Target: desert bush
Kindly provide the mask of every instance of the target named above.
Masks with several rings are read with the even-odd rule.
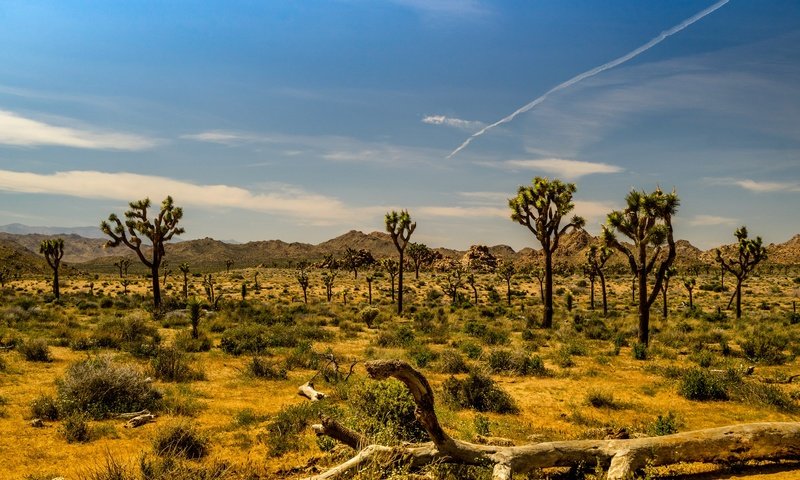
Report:
[[[287,378],[287,373],[286,368],[281,367],[276,363],[259,356],[254,356],[246,366],[246,371],[248,375],[258,378],[272,380],[282,380]]]
[[[660,436],[673,434],[678,432],[679,424],[680,423],[674,412],[671,411],[664,415],[659,414],[656,420],[646,428],[647,434],[651,436]]]
[[[637,342],[633,345],[632,350],[632,354],[634,359],[642,361],[648,359],[648,347],[646,344]]]
[[[186,422],[178,422],[158,430],[153,440],[153,449],[157,455],[169,457],[176,456],[191,459],[199,459],[204,457],[209,453],[210,447],[210,439],[205,435],[199,432],[195,426]]]
[[[35,339],[29,339],[18,345],[17,348],[18,352],[28,361],[39,362],[52,362],[52,357],[48,343],[45,339],[37,338]]]
[[[742,349],[746,357],[752,361],[768,365],[779,365],[787,362],[787,356],[783,353],[789,343],[788,335],[776,332],[770,329],[758,328],[748,332],[741,344]]]
[[[39,418],[43,420],[58,420],[60,415],[59,414],[58,402],[51,395],[41,394],[33,400],[30,405],[30,413],[33,418]]]
[[[608,408],[615,409],[620,406],[615,401],[612,393],[607,391],[595,390],[590,390],[586,396],[586,404],[595,408]]]
[[[190,331],[180,331],[176,336],[174,342],[175,347],[185,352],[202,352],[209,351],[212,346],[212,340],[205,333],[201,332],[199,333],[198,338],[193,338]]]
[[[481,356],[483,352],[483,348],[479,345],[471,341],[467,340],[459,343],[458,345],[460,349],[468,358],[473,360],[477,359]]]
[[[414,342],[406,349],[406,356],[419,368],[426,368],[430,363],[438,358],[438,354],[433,351],[426,345],[422,343]]]
[[[510,395],[498,387],[489,376],[481,372],[473,371],[464,379],[460,380],[451,376],[443,384],[443,397],[446,402],[461,408],[471,408],[480,412],[511,413],[518,413],[518,408]]]
[[[220,347],[224,352],[232,355],[253,354],[261,355],[267,353],[267,328],[260,325],[244,325],[226,329],[221,337]]]
[[[183,382],[203,379],[204,375],[202,371],[196,370],[190,366],[190,361],[187,354],[172,346],[166,347],[159,347],[150,362],[150,369],[154,377],[164,381],[177,382]]]
[[[408,325],[402,325],[398,327],[381,329],[376,341],[378,346],[383,347],[405,347],[410,345],[416,339],[413,331]]]
[[[354,420],[357,425],[357,430],[380,442],[392,444],[400,441],[419,442],[427,439],[427,434],[422,426],[418,421],[414,413],[415,405],[413,398],[405,385],[394,379],[390,379],[382,381],[367,380],[353,384],[348,393],[348,401],[354,412]]]
[[[453,349],[448,349],[443,351],[439,357],[438,367],[437,370],[442,373],[452,374],[467,373],[469,368],[466,362],[459,352]]]
[[[360,311],[359,315],[360,319],[368,328],[372,328],[376,319],[380,315],[380,310],[374,307],[366,307]]]
[[[713,400],[728,400],[729,396],[726,388],[724,378],[720,375],[709,372],[700,368],[694,368],[685,371],[681,379],[679,387],[679,394],[684,397],[690,400],[704,401]]]
[[[321,361],[321,355],[313,350],[311,341],[302,341],[288,354],[285,360],[285,368],[289,370],[298,368],[309,369],[318,369]]]
[[[268,422],[266,429],[266,443],[268,447],[268,454],[273,457],[279,457],[290,451],[299,449],[300,443],[300,434],[306,430],[309,424],[318,421],[321,414],[329,414],[334,410],[325,402],[304,402],[298,404],[290,405],[283,408]]]
[[[162,395],[145,378],[140,371],[133,366],[114,362],[109,356],[99,356],[71,364],[63,377],[57,381],[58,401],[59,408],[67,414],[74,412],[85,412],[93,418],[102,418],[111,413],[138,411],[144,409],[156,410]]]
[[[139,316],[129,316],[125,318],[115,318],[101,324],[91,335],[95,345],[102,348],[108,348],[121,349],[132,353],[137,356],[144,357],[152,355],[160,343],[161,339],[156,328]]]
[[[73,412],[65,418],[61,427],[61,431],[68,443],[84,443],[90,441],[90,433],[88,423],[88,417],[86,414],[79,412]]]

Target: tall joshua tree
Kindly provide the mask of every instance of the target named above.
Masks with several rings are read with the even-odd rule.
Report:
[[[53,283],[52,285],[53,293],[56,299],[60,299],[59,278],[59,269],[63,253],[64,244],[63,239],[59,238],[54,239],[43,240],[40,245],[40,253],[44,255],[48,264],[53,271]]]
[[[673,263],[676,255],[676,248],[673,236],[672,217],[677,211],[679,200],[674,190],[668,194],[657,188],[653,193],[647,193],[633,190],[626,197],[626,208],[621,211],[613,211],[608,214],[607,224],[603,226],[602,237],[606,245],[623,253],[629,261],[630,268],[637,282],[639,324],[638,329],[638,342],[647,346],[649,339],[649,328],[650,308],[660,292],[667,271]],[[633,251],[616,238],[617,231],[634,241]],[[656,279],[652,290],[648,291],[648,278],[653,271]],[[663,251],[665,243],[667,248],[665,256]]]
[[[551,329],[553,320],[553,270],[552,257],[559,244],[560,237],[569,229],[584,227],[585,220],[578,216],[573,216],[570,222],[561,227],[562,218],[573,209],[572,196],[576,189],[575,185],[571,183],[564,183],[557,179],[551,180],[541,177],[534,177],[531,186],[519,186],[516,197],[509,199],[508,203],[512,211],[511,219],[529,229],[541,244],[545,262],[544,308],[542,326]]]
[[[161,299],[159,279],[159,269],[165,254],[164,245],[176,235],[184,233],[184,229],[177,226],[182,217],[183,212],[181,207],[176,207],[171,196],[166,196],[157,215],[152,220],[148,216],[148,209],[152,206],[149,198],[129,203],[130,209],[124,213],[125,219],[124,224],[115,213],[110,214],[107,221],[102,221],[100,227],[102,232],[112,238],[106,242],[106,247],[116,247],[123,244],[135,252],[142,263],[151,270],[154,307],[161,308]],[[150,242],[150,258],[146,257],[146,252],[142,248],[142,236]]]
[[[393,259],[386,258],[381,260],[380,263],[381,267],[388,273],[390,277],[391,289],[391,298],[394,303],[395,299],[395,279],[398,273],[401,269],[397,261]]]
[[[611,248],[604,246],[591,245],[587,253],[587,267],[594,272],[593,276],[597,276],[600,280],[603,308],[603,315],[607,316],[607,294],[605,274],[605,270],[606,264],[613,254],[613,250]],[[594,294],[594,288],[592,285],[592,297]]]
[[[308,304],[307,291],[309,284],[309,277],[307,269],[307,265],[303,262],[301,262],[297,270],[296,274],[296,278],[303,292],[303,296],[304,304]]]
[[[416,223],[411,221],[411,218],[407,210],[402,210],[401,212],[393,211],[387,213],[385,217],[385,222],[386,230],[390,235],[397,250],[399,255],[398,270],[398,284],[397,307],[398,316],[402,314],[403,306],[403,281],[404,259],[404,252],[411,236],[416,227]]]
[[[762,244],[762,240],[760,236],[753,239],[748,239],[748,233],[745,225],[736,230],[734,234],[738,241],[738,258],[725,259],[719,249],[716,249],[716,258],[724,272],[726,270],[736,277],[737,281],[734,294],[729,302],[728,307],[729,309],[734,297],[736,300],[736,319],[741,318],[741,304],[742,284],[758,263],[767,258],[767,250]]]
[[[188,275],[190,272],[190,267],[188,263],[184,262],[179,265],[179,269],[183,276],[183,292],[184,300],[188,301]]]
[[[668,316],[668,302],[667,297],[670,279],[674,276],[677,271],[674,267],[669,267],[666,271],[662,285],[663,304],[662,309],[662,315],[665,320]]]
[[[514,265],[510,260],[505,260],[500,266],[497,271],[497,274],[499,278],[505,281],[507,289],[506,288],[507,305],[510,306],[511,304],[511,283],[513,276],[517,273],[516,269]]]
[[[690,278],[684,279],[683,284],[686,289],[687,289],[689,298],[689,309],[693,311],[693,291],[695,287],[696,283],[696,278]]]

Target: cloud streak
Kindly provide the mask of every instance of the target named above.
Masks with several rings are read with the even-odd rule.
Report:
[[[692,226],[708,226],[729,225],[733,225],[737,224],[738,220],[737,219],[728,217],[711,215],[695,215],[688,223]]]
[[[94,171],[68,171],[49,174],[0,170],[0,191],[37,194],[60,195],[84,198],[121,200],[126,202],[147,196],[157,201],[171,194],[179,205],[209,208],[232,208],[279,215],[296,219],[301,223],[316,225],[330,225],[349,222],[358,213],[336,198],[308,192],[293,186],[285,185],[271,185],[269,191],[256,192],[240,187],[219,184],[215,185],[203,185],[162,177],[123,172],[113,173]]]
[[[669,37],[681,31],[727,4],[729,0],[720,0],[713,5],[705,9],[675,26],[662,32],[654,38],[632,51],[611,61],[577,75],[545,92],[544,94],[518,109],[511,114],[483,128],[469,137],[458,147],[449,154],[447,158],[451,158],[469,145],[473,139],[502,124],[510,122],[519,115],[532,109],[543,102],[552,94],[570,87],[575,84],[622,64],[636,57],[657,45]]]
[[[722,185],[737,186],[746,190],[757,193],[800,192],[800,184],[791,182],[765,181],[758,181],[750,179],[719,178],[706,179],[713,185]]]
[[[448,117],[444,115],[427,115],[422,120],[423,123],[433,125],[441,125],[459,129],[473,131],[481,128],[485,126],[484,122],[465,120],[452,117]]]
[[[100,150],[142,150],[151,148],[158,144],[155,140],[132,134],[99,131],[54,125],[24,117],[14,112],[4,110],[0,110],[0,144],[23,147],[56,146]]]
[[[540,170],[570,180],[575,179],[592,174],[603,174],[618,173],[625,170],[620,167],[608,164],[553,158],[548,159],[530,160],[511,160],[504,162],[504,165],[514,168]]]

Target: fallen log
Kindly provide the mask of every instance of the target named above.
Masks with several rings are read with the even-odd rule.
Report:
[[[143,425],[154,421],[155,417],[154,415],[147,413],[149,414],[144,414],[136,416],[131,418],[124,424],[124,428],[136,428]]]
[[[607,480],[624,480],[647,465],[660,466],[684,462],[730,463],[751,460],[776,460],[800,458],[800,423],[794,422],[752,423],[685,432],[664,436],[627,439],[561,441],[534,443],[518,446],[481,445],[451,438],[442,428],[435,413],[433,391],[425,377],[406,363],[398,360],[377,360],[365,363],[368,374],[375,379],[395,378],[404,383],[412,395],[416,404],[415,415],[429,435],[431,442],[398,446],[368,445],[347,461],[321,474],[310,477],[307,480],[322,480],[352,477],[355,470],[371,463],[384,468],[401,465],[413,470],[434,463],[451,463],[484,466],[492,469],[492,480],[510,480],[513,476],[543,468],[598,464],[608,471]],[[351,445],[361,445],[361,441],[353,441],[351,436],[342,436],[337,433],[330,436]],[[318,434],[334,433],[335,429],[315,428]]]
[[[149,410],[146,409],[136,412],[119,413],[115,415],[114,414],[115,418],[124,419],[130,419],[143,415],[147,415],[151,413]]]

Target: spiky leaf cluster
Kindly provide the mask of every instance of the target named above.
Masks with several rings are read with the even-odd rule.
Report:
[[[516,222],[527,227],[542,244],[546,248],[551,252],[555,251],[558,246],[559,237],[570,228],[582,228],[585,224],[585,220],[581,217],[574,215],[567,225],[561,227],[562,218],[575,208],[571,198],[576,190],[575,184],[563,182],[557,179],[552,180],[542,177],[535,177],[531,186],[520,186],[515,197],[508,200],[509,206],[512,211],[511,219]]]

